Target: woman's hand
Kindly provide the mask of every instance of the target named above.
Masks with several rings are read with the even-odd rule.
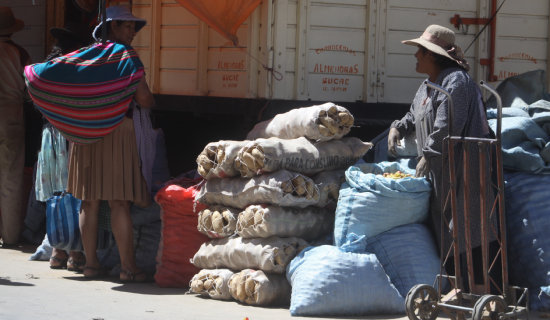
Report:
[[[419,161],[416,167],[416,177],[428,177],[429,170],[429,166],[428,161],[424,158],[426,157],[422,157]]]
[[[401,146],[400,139],[401,141],[401,136],[399,132],[396,128],[390,128],[390,130],[388,136],[388,151],[392,156],[397,157],[397,153],[396,146]]]

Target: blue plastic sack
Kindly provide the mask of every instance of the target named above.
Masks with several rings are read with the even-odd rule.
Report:
[[[433,237],[429,229],[424,224],[409,224],[394,228],[378,235],[368,241],[366,251],[375,254],[378,259],[391,280],[402,296],[406,296],[410,289],[417,284],[426,284],[433,285],[437,275],[440,273],[441,265],[437,248]]]
[[[550,197],[548,197],[548,185],[550,185],[550,176],[524,173],[515,173],[505,175],[506,182],[505,191],[507,230],[507,247],[509,266],[509,281],[511,285],[529,288],[530,295],[529,299],[531,311],[550,311],[550,238],[547,233],[550,228],[549,210],[550,206]]]
[[[400,179],[385,178],[381,175],[386,172],[391,173],[398,171],[415,175],[414,171],[396,162],[382,162],[380,163],[365,163],[349,167],[346,171],[346,180],[341,187],[336,212],[334,234],[335,245],[340,246],[344,244],[349,234],[353,233],[359,236],[365,235],[367,240],[383,232],[401,225],[424,222],[428,215],[431,184],[424,178],[411,177]]]
[[[79,221],[78,219],[80,210],[81,202],[80,200],[74,197],[69,193],[64,193],[64,194],[51,197],[46,202],[46,231],[49,243],[52,247],[68,251],[73,250],[82,250],[82,245],[80,239]]]
[[[362,315],[400,314],[404,312],[404,300],[390,281],[384,270],[374,254],[362,254],[346,252],[334,246],[325,245],[317,247],[308,247],[295,257],[287,267],[286,276],[292,287],[290,311],[292,316]]]

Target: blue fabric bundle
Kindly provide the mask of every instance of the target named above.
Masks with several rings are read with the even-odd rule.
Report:
[[[326,245],[316,247],[310,247],[303,250],[299,255],[295,257],[287,267],[287,277],[292,287],[290,311],[291,315],[296,316],[360,315],[372,315],[404,313],[404,300],[390,281],[384,270],[374,254],[363,254],[344,252],[342,248]]]
[[[69,193],[64,193],[64,194],[51,197],[46,201],[46,231],[49,243],[53,247],[67,251],[74,250],[81,250],[82,247],[80,239],[79,221],[78,219],[80,210],[81,202],[80,200],[74,197]]]
[[[505,192],[506,206],[509,272],[509,284],[528,288],[530,293],[530,310],[550,311],[550,239],[547,234],[550,229],[549,209],[550,205],[550,197],[548,197],[548,185],[550,185],[550,176],[524,173],[506,174],[506,181]]]
[[[400,179],[385,178],[381,175],[386,172],[391,173],[398,171],[414,174],[414,170],[395,162],[382,162],[380,163],[365,163],[349,167],[346,171],[346,180],[341,187],[336,212],[334,234],[335,246],[341,246],[346,242],[348,235],[353,233],[359,236],[364,235],[368,239],[400,225],[423,222],[428,217],[429,202],[431,187],[430,183],[424,178],[409,177]]]
[[[368,240],[366,252],[374,253],[384,268],[390,279],[402,296],[406,296],[410,289],[417,284],[426,284],[433,285],[437,275],[440,273],[440,261],[438,252],[432,235],[428,228],[422,224],[409,224],[394,228],[378,235]]]

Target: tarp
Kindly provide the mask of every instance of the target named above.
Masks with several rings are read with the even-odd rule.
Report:
[[[235,46],[238,44],[238,39],[236,34],[239,27],[248,17],[260,3],[262,0],[177,0],[181,5],[218,32],[226,38],[232,41]]]

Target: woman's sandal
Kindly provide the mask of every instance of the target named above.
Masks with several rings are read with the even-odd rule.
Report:
[[[102,267],[98,267],[84,266],[82,270],[83,270],[83,272],[84,278],[89,279],[95,279],[104,277],[107,275],[107,271]],[[87,272],[87,271],[91,271],[92,272]]]
[[[52,269],[63,269],[67,268],[68,257],[62,258],[60,258],[56,256],[51,256],[49,260],[51,270]]]
[[[73,257],[69,257],[66,264],[68,272],[69,271],[82,272],[84,271],[85,263],[86,263],[85,259],[74,259]]]
[[[131,282],[139,283],[147,281],[147,274],[143,271],[141,271],[133,272],[129,270],[125,270],[121,269],[120,276],[120,281],[124,283],[133,283]]]

